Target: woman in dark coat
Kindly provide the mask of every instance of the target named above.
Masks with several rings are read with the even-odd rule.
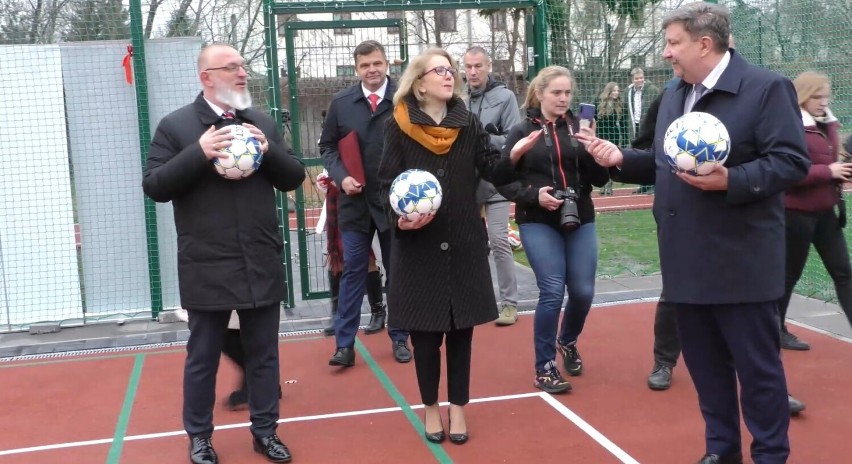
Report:
[[[497,319],[497,309],[488,262],[487,234],[483,227],[476,199],[476,189],[480,176],[498,185],[504,183],[492,175],[500,153],[491,147],[488,136],[475,116],[468,112],[459,95],[462,85],[455,60],[443,49],[430,49],[413,59],[402,77],[394,99],[394,117],[387,122],[383,157],[379,169],[382,196],[387,199],[393,180],[406,169],[420,169],[432,173],[440,182],[443,192],[442,205],[436,213],[422,216],[410,221],[396,216],[388,205],[387,209],[394,225],[390,268],[395,270],[389,290],[388,305],[394,309],[389,316],[389,324],[410,332],[419,387],[424,405],[426,439],[440,443],[445,437],[438,404],[438,390],[441,367],[441,346],[446,337],[450,440],[457,445],[466,442],[468,437],[463,408],[469,401],[470,362],[473,327]]]

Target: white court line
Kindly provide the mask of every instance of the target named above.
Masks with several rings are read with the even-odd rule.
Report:
[[[616,445],[584,420],[570,409],[547,393],[540,393],[537,395],[541,398],[558,412],[572,422],[593,439],[625,464],[639,464],[637,461]]]
[[[277,423],[289,423],[358,416],[402,411],[401,407],[381,408],[335,413],[279,419]],[[106,444],[113,443],[113,438],[100,439],[21,448],[0,451],[0,456],[77,447]],[[538,392],[471,399],[469,403],[480,403],[502,401],[536,397],[540,396]],[[126,436],[123,441],[135,441],[186,435],[185,430],[156,433]],[[250,422],[215,426],[215,430],[223,430],[250,427]],[[423,409],[423,404],[409,406],[413,409]],[[446,407],[449,403],[445,402],[440,404]]]
[[[829,336],[838,340],[841,341],[852,344],[852,339],[842,335],[832,332],[810,325],[796,321],[791,319],[787,319],[785,323],[790,323],[798,327],[810,330],[814,332]]]

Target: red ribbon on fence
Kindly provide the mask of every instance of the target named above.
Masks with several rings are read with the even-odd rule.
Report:
[[[127,45],[127,53],[123,59],[123,65],[125,73],[125,79],[128,84],[132,84],[133,82],[132,61],[133,49],[132,45]]]

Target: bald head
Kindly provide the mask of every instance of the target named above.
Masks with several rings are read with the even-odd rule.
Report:
[[[197,64],[199,72],[212,67],[216,67],[220,66],[219,62],[227,60],[235,56],[240,56],[238,51],[230,45],[224,44],[211,44],[202,49],[198,57]]]

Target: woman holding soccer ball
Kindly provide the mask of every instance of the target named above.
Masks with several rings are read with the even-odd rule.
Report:
[[[418,384],[424,406],[425,438],[432,442],[441,442],[446,437],[438,405],[438,390],[441,368],[441,344],[446,343],[449,410],[449,438],[452,443],[463,444],[468,440],[468,430],[463,408],[469,401],[471,346],[474,326],[496,320],[497,314],[488,261],[487,236],[480,219],[476,191],[480,176],[497,185],[505,184],[492,175],[500,158],[498,150],[491,148],[488,135],[460,98],[462,83],[455,60],[444,49],[430,49],[413,59],[402,76],[393,98],[394,112],[386,127],[383,156],[379,169],[382,197],[389,198],[394,180],[407,169],[418,169],[430,173],[439,181],[443,196],[439,210],[422,214],[396,216],[389,204],[386,208],[394,223],[390,269],[396,270],[389,287],[388,304],[394,309],[389,315],[389,324],[410,332]],[[511,169],[504,163],[504,178],[508,179]]]
[[[551,66],[541,70],[529,87],[526,99],[527,118],[509,131],[504,148],[504,158],[510,159],[519,180],[524,186],[512,200],[516,202],[516,220],[519,225],[522,243],[535,275],[540,294],[535,312],[534,331],[535,365],[535,387],[549,393],[561,393],[571,389],[570,383],[562,377],[556,362],[557,350],[568,375],[577,376],[583,372],[583,366],[577,344],[593,300],[598,253],[594,208],[591,196],[592,186],[603,187],[609,180],[608,169],[598,165],[574,135],[580,131],[580,122],[569,109],[574,83],[570,70],[559,66]],[[559,319],[566,288],[570,296],[561,325]]]
[[[845,224],[845,205],[842,199],[842,185],[852,177],[852,164],[838,161],[840,143],[838,131],[840,125],[829,108],[831,88],[828,76],[815,72],[803,72],[794,81],[801,111],[809,157],[812,163],[806,178],[785,193],[786,233],[786,265],[785,294],[779,302],[779,308],[782,324],[782,348],[794,350],[808,350],[810,346],[788,331],[784,321],[794,287],[800,278],[808,257],[810,245],[813,244],[833,281],[839,304],[852,324],[852,265],[850,265],[848,248],[843,231]],[[834,210],[839,206],[839,215]]]

